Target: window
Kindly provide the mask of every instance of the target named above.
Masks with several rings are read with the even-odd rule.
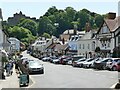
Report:
[[[85,48],[83,43],[83,50]]]
[[[102,33],[108,33],[109,31],[107,27],[108,26],[103,26],[102,29]]]
[[[81,43],[79,46],[79,49],[81,49]]]
[[[120,36],[118,36],[118,44],[120,44]]]
[[[110,47],[110,42],[108,40],[108,47]]]
[[[92,50],[95,50],[95,41],[93,41],[92,48]]]
[[[90,44],[88,44],[88,50],[90,48]]]

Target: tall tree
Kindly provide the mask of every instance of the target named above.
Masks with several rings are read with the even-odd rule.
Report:
[[[37,34],[37,23],[35,21],[28,19],[21,19],[19,24],[18,25],[18,26],[23,27],[30,30],[34,36],[35,35]]]
[[[88,23],[89,19],[89,15],[85,12],[81,10],[82,11],[78,11],[77,16],[78,19],[79,17],[79,21],[78,22],[80,23],[79,28],[79,30],[83,30],[86,24],[87,21]]]
[[[55,12],[58,12],[58,10],[55,6],[51,6],[53,7],[50,7],[47,11],[44,16],[48,16],[47,17],[51,15],[54,15]]]
[[[41,35],[45,32],[51,34],[49,35],[53,35],[56,31],[56,27],[55,26],[49,18],[45,16],[41,17],[39,20],[38,31],[39,35]]]
[[[96,14],[95,20],[96,26],[99,27],[100,27],[104,19],[103,16],[102,16],[98,14],[97,16]]]

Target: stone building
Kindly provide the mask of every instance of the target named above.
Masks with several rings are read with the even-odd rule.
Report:
[[[9,17],[8,20],[8,24],[10,25],[14,25],[18,24],[21,18],[30,19],[37,22],[37,19],[35,17],[31,18],[28,16],[27,16],[20,11],[20,12],[13,15],[13,17]]]

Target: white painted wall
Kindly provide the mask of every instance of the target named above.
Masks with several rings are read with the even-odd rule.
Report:
[[[16,38],[10,38],[8,39],[11,43],[13,51],[14,50],[20,51],[20,41]]]

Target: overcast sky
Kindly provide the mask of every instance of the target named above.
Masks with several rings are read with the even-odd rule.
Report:
[[[2,13],[4,21],[5,19],[6,21],[8,17],[12,17],[17,11],[18,14],[21,10],[26,16],[34,17],[38,18],[37,19],[44,14],[45,14],[45,13],[48,9],[49,8],[53,6],[56,6],[57,9],[64,9],[69,6],[74,8],[74,9],[78,11],[84,8],[85,8],[93,12],[95,12],[101,14],[105,14],[109,12],[113,12],[117,13],[118,16],[118,0],[90,0],[88,3],[88,0],[41,0],[43,1],[37,0],[15,0],[17,1],[13,0],[2,0],[2,3],[0,3],[0,7],[2,8]]]

